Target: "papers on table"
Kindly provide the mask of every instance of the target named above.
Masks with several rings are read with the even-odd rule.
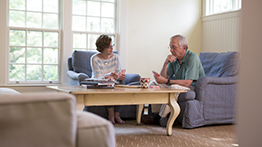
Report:
[[[169,85],[163,84],[159,84],[160,87],[162,87],[170,89],[178,89],[187,90],[191,90],[187,87],[186,87],[176,84]]]
[[[117,82],[107,79],[100,79],[89,78],[85,79],[85,81],[81,81],[80,85],[85,88],[114,88],[114,86],[116,83]]]
[[[102,79],[98,78],[100,79],[94,78],[87,78],[86,77],[85,82],[92,82],[105,83],[112,83],[119,84],[119,82],[114,79]]]
[[[142,88],[141,85],[115,85],[115,87],[129,88]]]

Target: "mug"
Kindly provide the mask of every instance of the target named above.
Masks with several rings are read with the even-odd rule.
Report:
[[[141,86],[141,87],[146,89],[150,87],[149,86],[150,78],[140,78]]]

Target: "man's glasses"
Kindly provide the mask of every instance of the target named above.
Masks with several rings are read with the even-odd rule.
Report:
[[[174,46],[170,47],[170,46],[167,47],[169,50],[174,49],[174,50],[178,48],[179,47]]]

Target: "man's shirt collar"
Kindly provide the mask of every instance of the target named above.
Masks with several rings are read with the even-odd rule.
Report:
[[[188,57],[188,55],[189,55],[191,51],[189,51],[188,48],[181,62],[181,64],[185,62]],[[175,62],[179,63],[178,59],[176,58]]]

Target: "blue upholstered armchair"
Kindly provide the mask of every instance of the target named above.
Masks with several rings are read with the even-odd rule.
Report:
[[[81,81],[87,78],[91,78],[92,74],[91,64],[90,63],[90,59],[93,54],[98,53],[95,51],[77,51],[77,50],[72,53],[72,57],[69,57],[67,62],[68,64],[68,69],[67,73],[69,80],[69,85],[80,85],[80,81]],[[121,117],[126,118],[135,118],[136,116],[136,106],[134,105],[129,105],[127,106],[123,106],[121,110]],[[140,85],[140,75],[136,74],[126,74],[126,78],[124,81],[125,84],[138,85]],[[96,106],[97,107],[85,107],[85,110],[92,112],[104,117],[107,117],[107,111],[105,107],[101,106],[100,107]],[[117,54],[119,53],[116,51],[112,51]]]
[[[178,103],[181,107],[181,111],[177,119],[181,123],[183,128],[193,128],[205,125],[234,123],[236,115],[235,113],[236,105],[236,94],[237,80],[238,64],[239,56],[237,52],[215,53],[202,52],[199,56],[202,64],[205,71],[206,77],[201,78],[197,80],[194,91],[190,91],[187,93],[181,93],[178,99]]]

